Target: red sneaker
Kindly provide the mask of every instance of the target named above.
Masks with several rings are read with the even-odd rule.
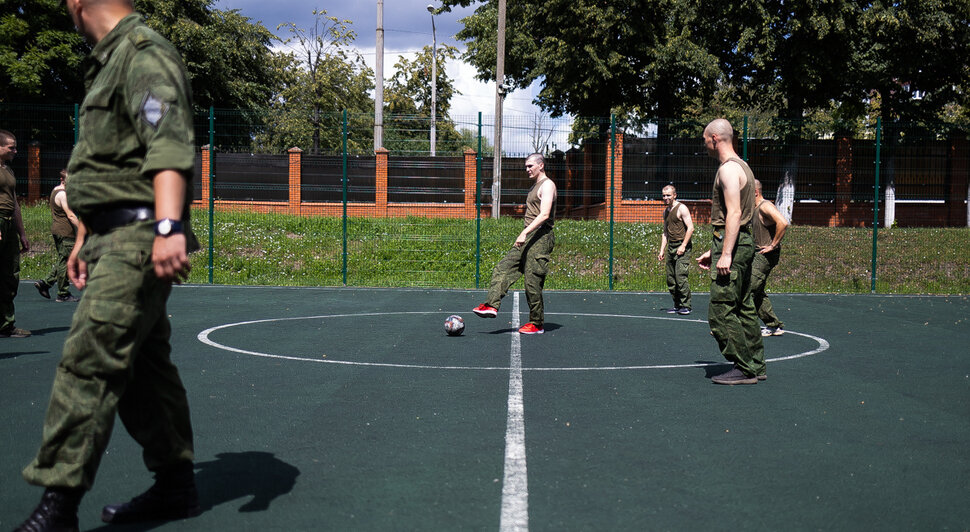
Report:
[[[497,315],[497,309],[486,304],[482,304],[477,307],[473,309],[473,312],[480,317],[489,318],[495,318]]]
[[[519,332],[521,334],[543,334],[545,329],[537,327],[532,323],[530,322],[520,327]]]

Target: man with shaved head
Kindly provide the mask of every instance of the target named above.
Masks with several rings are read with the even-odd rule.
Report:
[[[81,221],[67,267],[72,282],[85,292],[74,315],[55,376],[39,451],[22,473],[27,482],[46,488],[38,506],[18,530],[33,531],[78,530],[78,503],[92,484],[110,437],[116,414],[143,451],[143,461],[156,478],[153,486],[127,503],[104,506],[101,519],[110,523],[168,520],[195,516],[201,512],[194,480],[192,431],[186,392],[170,356],[170,327],[166,306],[172,283],[186,279],[189,272],[188,252],[199,247],[189,225],[189,187],[195,159],[190,88],[184,66],[175,48],[141,21],[130,0],[65,0],[67,8],[77,28],[94,47],[85,64],[86,95],[79,114],[79,139],[68,164],[67,201]]]
[[[728,372],[713,377],[712,381],[720,385],[753,384],[766,378],[763,343],[751,288],[751,272],[755,249],[751,225],[755,210],[755,178],[749,166],[737,154],[733,146],[733,128],[726,119],[715,119],[703,131],[705,148],[720,164],[714,181],[711,216],[713,235],[712,248],[697,259],[701,268],[711,272],[709,315],[709,325],[723,356],[734,365]]]

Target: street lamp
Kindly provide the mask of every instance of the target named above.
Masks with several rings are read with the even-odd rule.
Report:
[[[434,18],[435,7],[429,3],[427,9],[431,16],[433,35],[432,66],[432,73],[431,114],[430,145],[430,153],[433,158],[436,154],[436,76],[437,64],[436,57],[436,32]]]

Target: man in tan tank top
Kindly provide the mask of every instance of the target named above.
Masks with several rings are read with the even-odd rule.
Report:
[[[784,334],[784,326],[775,313],[771,302],[765,290],[767,278],[779,261],[781,241],[788,227],[788,222],[772,202],[763,199],[761,182],[755,179],[755,192],[756,212],[752,219],[753,235],[757,251],[754,256],[752,268],[752,294],[759,318],[764,322],[765,326],[762,330],[762,336],[778,336]]]
[[[67,204],[65,185],[67,178],[67,170],[60,170],[60,184],[52,190],[49,202],[52,218],[51,232],[55,245],[57,260],[52,266],[47,278],[33,283],[42,297],[50,299],[50,290],[53,286],[58,288],[56,302],[76,302],[80,299],[70,293],[70,284],[67,274],[67,262],[76,241],[78,221],[76,216]]]
[[[709,314],[709,325],[723,356],[734,365],[730,371],[713,377],[712,381],[718,384],[754,384],[766,378],[763,342],[751,290],[751,268],[755,250],[751,230],[751,221],[754,214],[754,177],[750,168],[737,154],[733,146],[733,128],[727,120],[717,118],[706,127],[703,134],[705,146],[709,154],[720,162],[714,182],[712,197],[711,221],[713,228],[712,248],[698,259],[699,267],[710,271],[711,280]]]
[[[526,161],[526,172],[535,182],[527,197],[524,221],[525,226],[506,255],[494,268],[486,301],[472,310],[477,316],[489,318],[496,317],[502,299],[514,282],[523,276],[526,296],[529,307],[530,321],[518,329],[520,334],[544,334],[544,308],[542,292],[555,243],[554,230],[557,186],[544,172],[544,157],[537,153],[529,156]]]
[[[674,306],[666,312],[684,315],[690,315],[692,307],[689,280],[689,255],[692,248],[691,238],[694,231],[694,227],[689,209],[684,205],[676,200],[676,190],[674,186],[668,185],[662,188],[662,196],[665,204],[662,239],[658,259],[665,263],[667,287],[672,297]]]

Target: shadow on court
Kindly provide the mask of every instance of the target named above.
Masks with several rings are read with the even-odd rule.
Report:
[[[514,341],[513,322],[524,323],[529,313],[521,295],[518,320],[513,320],[514,296],[510,293],[496,319],[479,319],[470,312],[483,295],[475,291],[191,286],[175,288],[170,301],[174,357],[189,395],[195,433],[196,467],[204,514],[189,520],[103,530],[498,530],[507,494],[509,407],[518,400],[524,414],[516,435],[525,439],[521,472],[529,481],[514,496],[527,501],[528,528],[535,530],[668,530],[967,529],[970,525],[968,440],[970,436],[970,304],[967,297],[913,297],[771,294],[788,333],[765,339],[769,380],[750,386],[714,386],[708,378],[727,369],[705,322],[707,294],[695,294],[694,315],[670,317],[668,294],[577,292],[546,293],[547,333]],[[50,387],[71,311],[23,296],[17,299],[18,326],[46,332],[27,339],[0,340],[0,388],[3,399],[0,528],[14,528],[36,504],[41,489],[24,484],[19,474],[37,449]],[[81,503],[81,529],[98,529],[101,505],[128,499],[152,484],[137,447],[118,423],[93,489]],[[446,337],[442,321],[452,313],[465,317],[464,336]],[[522,370],[516,381],[512,358]]]

